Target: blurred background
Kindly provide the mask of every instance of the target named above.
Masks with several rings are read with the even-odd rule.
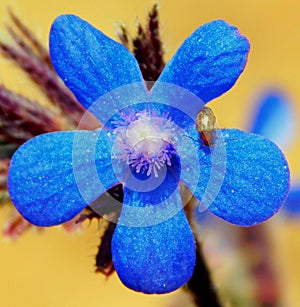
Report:
[[[210,103],[217,117],[220,127],[248,129],[253,118],[256,104],[261,94],[269,88],[278,88],[287,95],[297,119],[300,114],[300,2],[295,0],[238,1],[234,0],[188,0],[182,1],[158,0],[161,25],[161,33],[167,60],[173,55],[184,39],[203,23],[216,19],[223,19],[239,28],[242,34],[248,37],[251,47],[248,63],[244,72],[234,87],[227,93]],[[99,225],[94,222],[86,225],[86,230],[68,234],[59,227],[54,227],[41,231],[30,231],[14,242],[2,236],[0,240],[0,285],[1,291],[0,306],[10,307],[29,306],[61,306],[134,306],[192,306],[181,290],[162,296],[139,294],[125,288],[114,274],[108,278],[94,272],[94,255],[99,244]],[[4,25],[9,22],[7,7],[12,8],[18,17],[28,25],[43,43],[47,46],[48,34],[52,22],[57,15],[68,13],[79,15],[110,36],[116,39],[116,25],[121,21],[127,25],[131,33],[135,31],[138,19],[143,22],[155,1],[129,0],[125,1],[117,0],[104,1],[86,0],[42,1],[34,0],[0,0],[0,39],[9,41]],[[255,282],[247,279],[243,262],[243,254],[232,242],[236,236],[236,227],[221,225],[227,229],[221,236],[207,224],[200,226],[200,235],[216,284],[229,306],[256,306],[248,300]],[[280,303],[282,307],[300,307],[300,218],[287,218],[281,213],[265,224],[271,260],[273,264],[281,294]],[[42,101],[46,99],[24,74],[10,62],[0,57],[0,82],[32,99]],[[300,137],[297,124],[293,132],[286,135],[291,141],[285,152],[290,165],[293,184],[300,178]],[[5,207],[0,210],[0,225],[4,226],[10,214],[9,208]],[[285,122],[279,120],[278,124],[285,132]]]

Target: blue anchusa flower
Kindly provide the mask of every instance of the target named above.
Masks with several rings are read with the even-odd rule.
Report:
[[[257,106],[254,113],[253,120],[250,124],[249,131],[262,135],[273,141],[275,143],[282,148],[286,149],[295,141],[296,121],[295,112],[292,107],[292,104],[289,97],[279,89],[274,88],[265,91],[262,95],[259,96]],[[282,208],[285,214],[289,217],[295,217],[299,218],[300,212],[300,188],[299,184],[292,185],[287,198]]]
[[[249,51],[249,42],[235,27],[220,20],[213,21],[202,26],[186,39],[150,90],[146,86],[135,58],[125,47],[111,39],[80,18],[72,15],[64,15],[57,18],[52,26],[50,34],[50,54],[53,65],[62,79],[81,103],[104,125],[95,131],[72,131],[48,133],[31,139],[17,150],[12,159],[9,173],[8,184],[10,196],[18,211],[31,223],[41,226],[52,226],[70,220],[107,190],[119,183],[123,184],[124,196],[121,214],[112,239],[112,253],[115,269],[122,282],[129,288],[146,293],[164,293],[172,291],[184,285],[192,275],[195,263],[195,244],[193,235],[183,210],[180,188],[186,186],[203,206],[219,217],[237,225],[250,226],[266,220],[278,211],[286,196],[289,186],[289,168],[283,155],[275,144],[261,136],[234,129],[213,129],[207,134],[199,126],[208,124],[210,117],[206,114],[199,120],[199,112],[206,103],[221,95],[232,87],[244,69]]]

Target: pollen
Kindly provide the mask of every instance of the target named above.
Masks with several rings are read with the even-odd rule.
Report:
[[[117,154],[117,158],[124,160],[136,173],[146,173],[148,177],[153,173],[157,177],[161,168],[165,165],[171,166],[171,156],[175,153],[173,136],[176,131],[176,127],[172,120],[166,117],[161,117],[151,113],[142,112],[140,113],[135,113],[134,116],[131,114],[125,117],[123,122],[119,121],[115,130],[118,134],[115,145],[114,150]]]

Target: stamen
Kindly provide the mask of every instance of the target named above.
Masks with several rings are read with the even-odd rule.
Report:
[[[117,158],[127,161],[126,162],[137,173],[146,173],[149,177],[153,172],[156,178],[158,176],[159,170],[165,165],[171,166],[171,156],[175,153],[173,137],[172,137],[176,131],[176,127],[172,120],[166,117],[160,117],[153,113],[140,112],[142,113],[132,112],[134,113],[126,115],[122,114],[121,116],[123,120],[119,121],[114,121],[113,124],[117,126],[114,131],[118,133],[118,136],[116,140],[115,151],[118,152]]]

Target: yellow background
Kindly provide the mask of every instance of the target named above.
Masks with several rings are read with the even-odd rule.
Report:
[[[246,128],[253,110],[253,103],[258,91],[269,85],[274,85],[284,89],[294,103],[295,113],[299,116],[300,106],[300,2],[296,0],[186,0],[182,1],[168,0],[159,1],[163,39],[167,58],[173,54],[183,40],[187,36],[198,26],[213,19],[223,19],[237,26],[243,34],[247,36],[252,44],[247,66],[243,74],[233,89],[210,104],[213,108],[218,119],[220,126]],[[57,226],[42,233],[31,232],[24,235],[18,242],[13,243],[1,237],[0,246],[0,306],[10,307],[33,306],[31,307],[96,306],[170,306],[179,301],[181,296],[180,292],[161,296],[148,296],[135,293],[127,289],[120,283],[115,275],[108,280],[101,276],[93,273],[93,257],[99,240],[97,227],[95,223],[85,232],[68,235]],[[115,26],[120,21],[124,21],[133,31],[138,15],[142,21],[154,2],[137,0],[111,0],[107,1],[85,0],[44,1],[38,0],[0,0],[0,31],[4,33],[4,25],[9,20],[6,10],[7,6],[11,7],[21,19],[27,23],[45,44],[51,23],[57,15],[65,13],[74,13],[89,21],[110,36],[115,37]],[[274,255],[278,262],[277,266],[280,273],[284,294],[283,307],[300,307],[300,301],[297,297],[300,287],[300,222],[284,222],[277,218],[271,222],[270,228],[275,247]],[[4,82],[7,86],[34,98],[45,99],[26,79],[25,75],[16,70],[11,63],[3,60],[0,63],[0,82]],[[295,130],[295,141],[286,153],[290,164],[293,178],[300,177],[299,134]],[[5,210],[0,210],[2,225],[9,213]],[[1,32],[0,37],[6,39],[6,35]]]

